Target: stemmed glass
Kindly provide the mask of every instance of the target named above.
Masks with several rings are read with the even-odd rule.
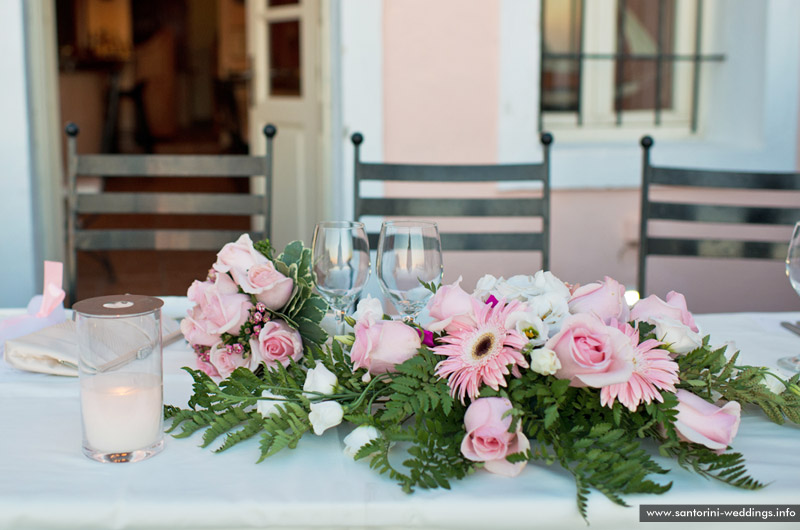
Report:
[[[788,250],[786,261],[786,273],[795,291],[800,295],[800,221],[798,221],[795,226]],[[778,365],[783,368],[793,372],[800,372],[800,355],[795,356],[782,358],[778,360]]]
[[[369,245],[363,223],[344,221],[327,221],[316,224],[313,240],[313,268],[317,290],[328,302],[335,313],[337,324],[337,334],[344,334],[344,315],[366,284],[370,271]]]
[[[420,282],[433,283],[441,283],[443,272],[440,237],[436,223],[425,221],[388,221],[383,223],[379,238],[376,270],[381,288],[385,295],[390,298],[404,319],[413,319],[425,306],[433,294],[430,290],[423,286]]]

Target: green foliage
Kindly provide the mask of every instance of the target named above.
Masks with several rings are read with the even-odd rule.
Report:
[[[314,293],[314,279],[312,267],[312,250],[304,247],[303,243],[299,241],[294,241],[287,246],[274,262],[277,271],[294,280],[294,289],[289,302],[279,311],[270,311],[271,317],[283,319],[300,332],[305,344],[323,344],[327,339],[328,335],[320,324],[328,308],[327,303],[318,295]]]
[[[416,356],[397,366],[396,370],[398,375],[393,377],[389,387],[391,398],[385,405],[385,411],[380,412],[380,418],[387,422],[401,422],[415,415],[420,414],[424,415],[440,410],[445,417],[449,416],[457,405],[458,411],[456,415],[460,420],[465,409],[450,396],[450,390],[445,380],[439,378],[435,374],[435,367],[440,359],[428,349],[423,347]]]
[[[273,249],[268,239],[263,240],[254,242],[253,245],[256,250],[266,257],[271,261],[274,261],[272,254]]]
[[[421,348],[417,355],[396,367],[396,372],[385,385],[387,398],[383,407],[372,415],[373,422],[384,434],[384,442],[375,442],[363,453],[371,456],[371,467],[397,481],[407,493],[418,487],[425,489],[440,487],[449,488],[451,479],[460,479],[473,470],[476,464],[464,458],[460,451],[461,442],[466,433],[463,424],[464,406],[450,395],[450,390],[445,381],[434,375],[436,363],[441,359],[426,348]],[[394,468],[389,461],[390,442],[402,442],[406,447],[409,457],[403,461],[403,471]]]
[[[578,508],[582,516],[586,518],[587,497],[590,489],[597,489],[615,503],[624,505],[622,494],[643,493],[664,493],[671,485],[661,485],[647,478],[652,474],[662,474],[668,472],[654,461],[641,443],[647,434],[654,431],[657,420],[652,416],[660,411],[657,406],[632,413],[618,403],[611,408],[601,406],[597,389],[569,387],[569,380],[557,380],[528,371],[510,382],[507,390],[508,396],[516,405],[512,413],[521,421],[528,438],[537,442],[529,457],[550,464],[557,462],[573,475],[576,483]]]
[[[221,435],[226,434],[226,438],[219,450],[224,450],[254,435],[261,429],[254,430],[260,415],[256,412],[248,409],[248,405],[253,405],[260,394],[260,382],[249,369],[239,368],[219,386],[207,375],[201,371],[184,368],[192,376],[194,392],[189,402],[189,409],[182,410],[175,407],[169,407],[164,417],[173,420],[166,432],[181,431],[173,435],[177,438],[185,438],[204,428],[202,447],[207,447]],[[246,424],[242,430],[236,430],[241,424]]]
[[[774,393],[765,385],[765,380],[771,376],[766,368],[749,366],[737,367],[738,352],[727,359],[725,355],[726,346],[712,351],[708,346],[709,337],[705,337],[704,346],[677,359],[680,367],[681,386],[710,401],[715,392],[719,394],[727,401],[736,401],[743,405],[747,403],[758,406],[772,422],[782,424],[787,420],[800,425],[800,392],[792,392],[792,385],[797,388],[800,378],[800,373],[787,380],[787,390],[778,395]]]
[[[762,488],[766,486],[748,475],[742,455],[738,453],[728,453],[720,455],[703,446],[682,442],[677,443],[667,443],[662,446],[665,453],[675,457],[680,466],[706,477],[721,481],[738,488],[753,490]]]
[[[261,437],[260,447],[261,451],[259,462],[285,448],[294,449],[304,434],[311,429],[308,414],[304,407],[294,403],[287,403],[278,406],[279,413],[274,413],[264,420],[264,432]]]
[[[424,281],[420,279],[419,281],[422,286],[428,290],[435,294],[440,287],[441,287],[441,283],[427,282]]]

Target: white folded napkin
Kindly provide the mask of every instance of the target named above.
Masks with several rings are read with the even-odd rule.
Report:
[[[78,376],[78,350],[76,329],[74,321],[68,320],[63,322],[5,342],[4,359],[10,365],[21,370],[66,376]],[[167,345],[181,337],[179,322],[172,318],[162,316],[162,344]]]

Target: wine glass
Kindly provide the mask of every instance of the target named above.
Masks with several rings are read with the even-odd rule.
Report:
[[[382,226],[379,239],[376,270],[381,288],[385,295],[390,298],[404,319],[413,319],[426,305],[433,293],[419,282],[440,283],[443,275],[443,270],[440,239],[436,223],[425,221],[385,221]]]
[[[798,221],[795,226],[788,250],[786,261],[786,273],[795,291],[800,295],[800,221]],[[800,354],[792,357],[785,357],[778,360],[778,364],[780,367],[793,372],[800,372]]]
[[[363,223],[344,221],[327,221],[316,224],[313,240],[313,267],[316,289],[328,302],[335,313],[337,324],[337,334],[344,334],[344,315],[366,284],[370,271],[369,245]]]

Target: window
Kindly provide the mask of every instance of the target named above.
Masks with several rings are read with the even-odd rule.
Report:
[[[702,54],[703,0],[541,0],[541,82],[539,129],[633,127],[669,126],[695,132],[698,126],[698,95],[704,65],[725,60],[722,54]]]

